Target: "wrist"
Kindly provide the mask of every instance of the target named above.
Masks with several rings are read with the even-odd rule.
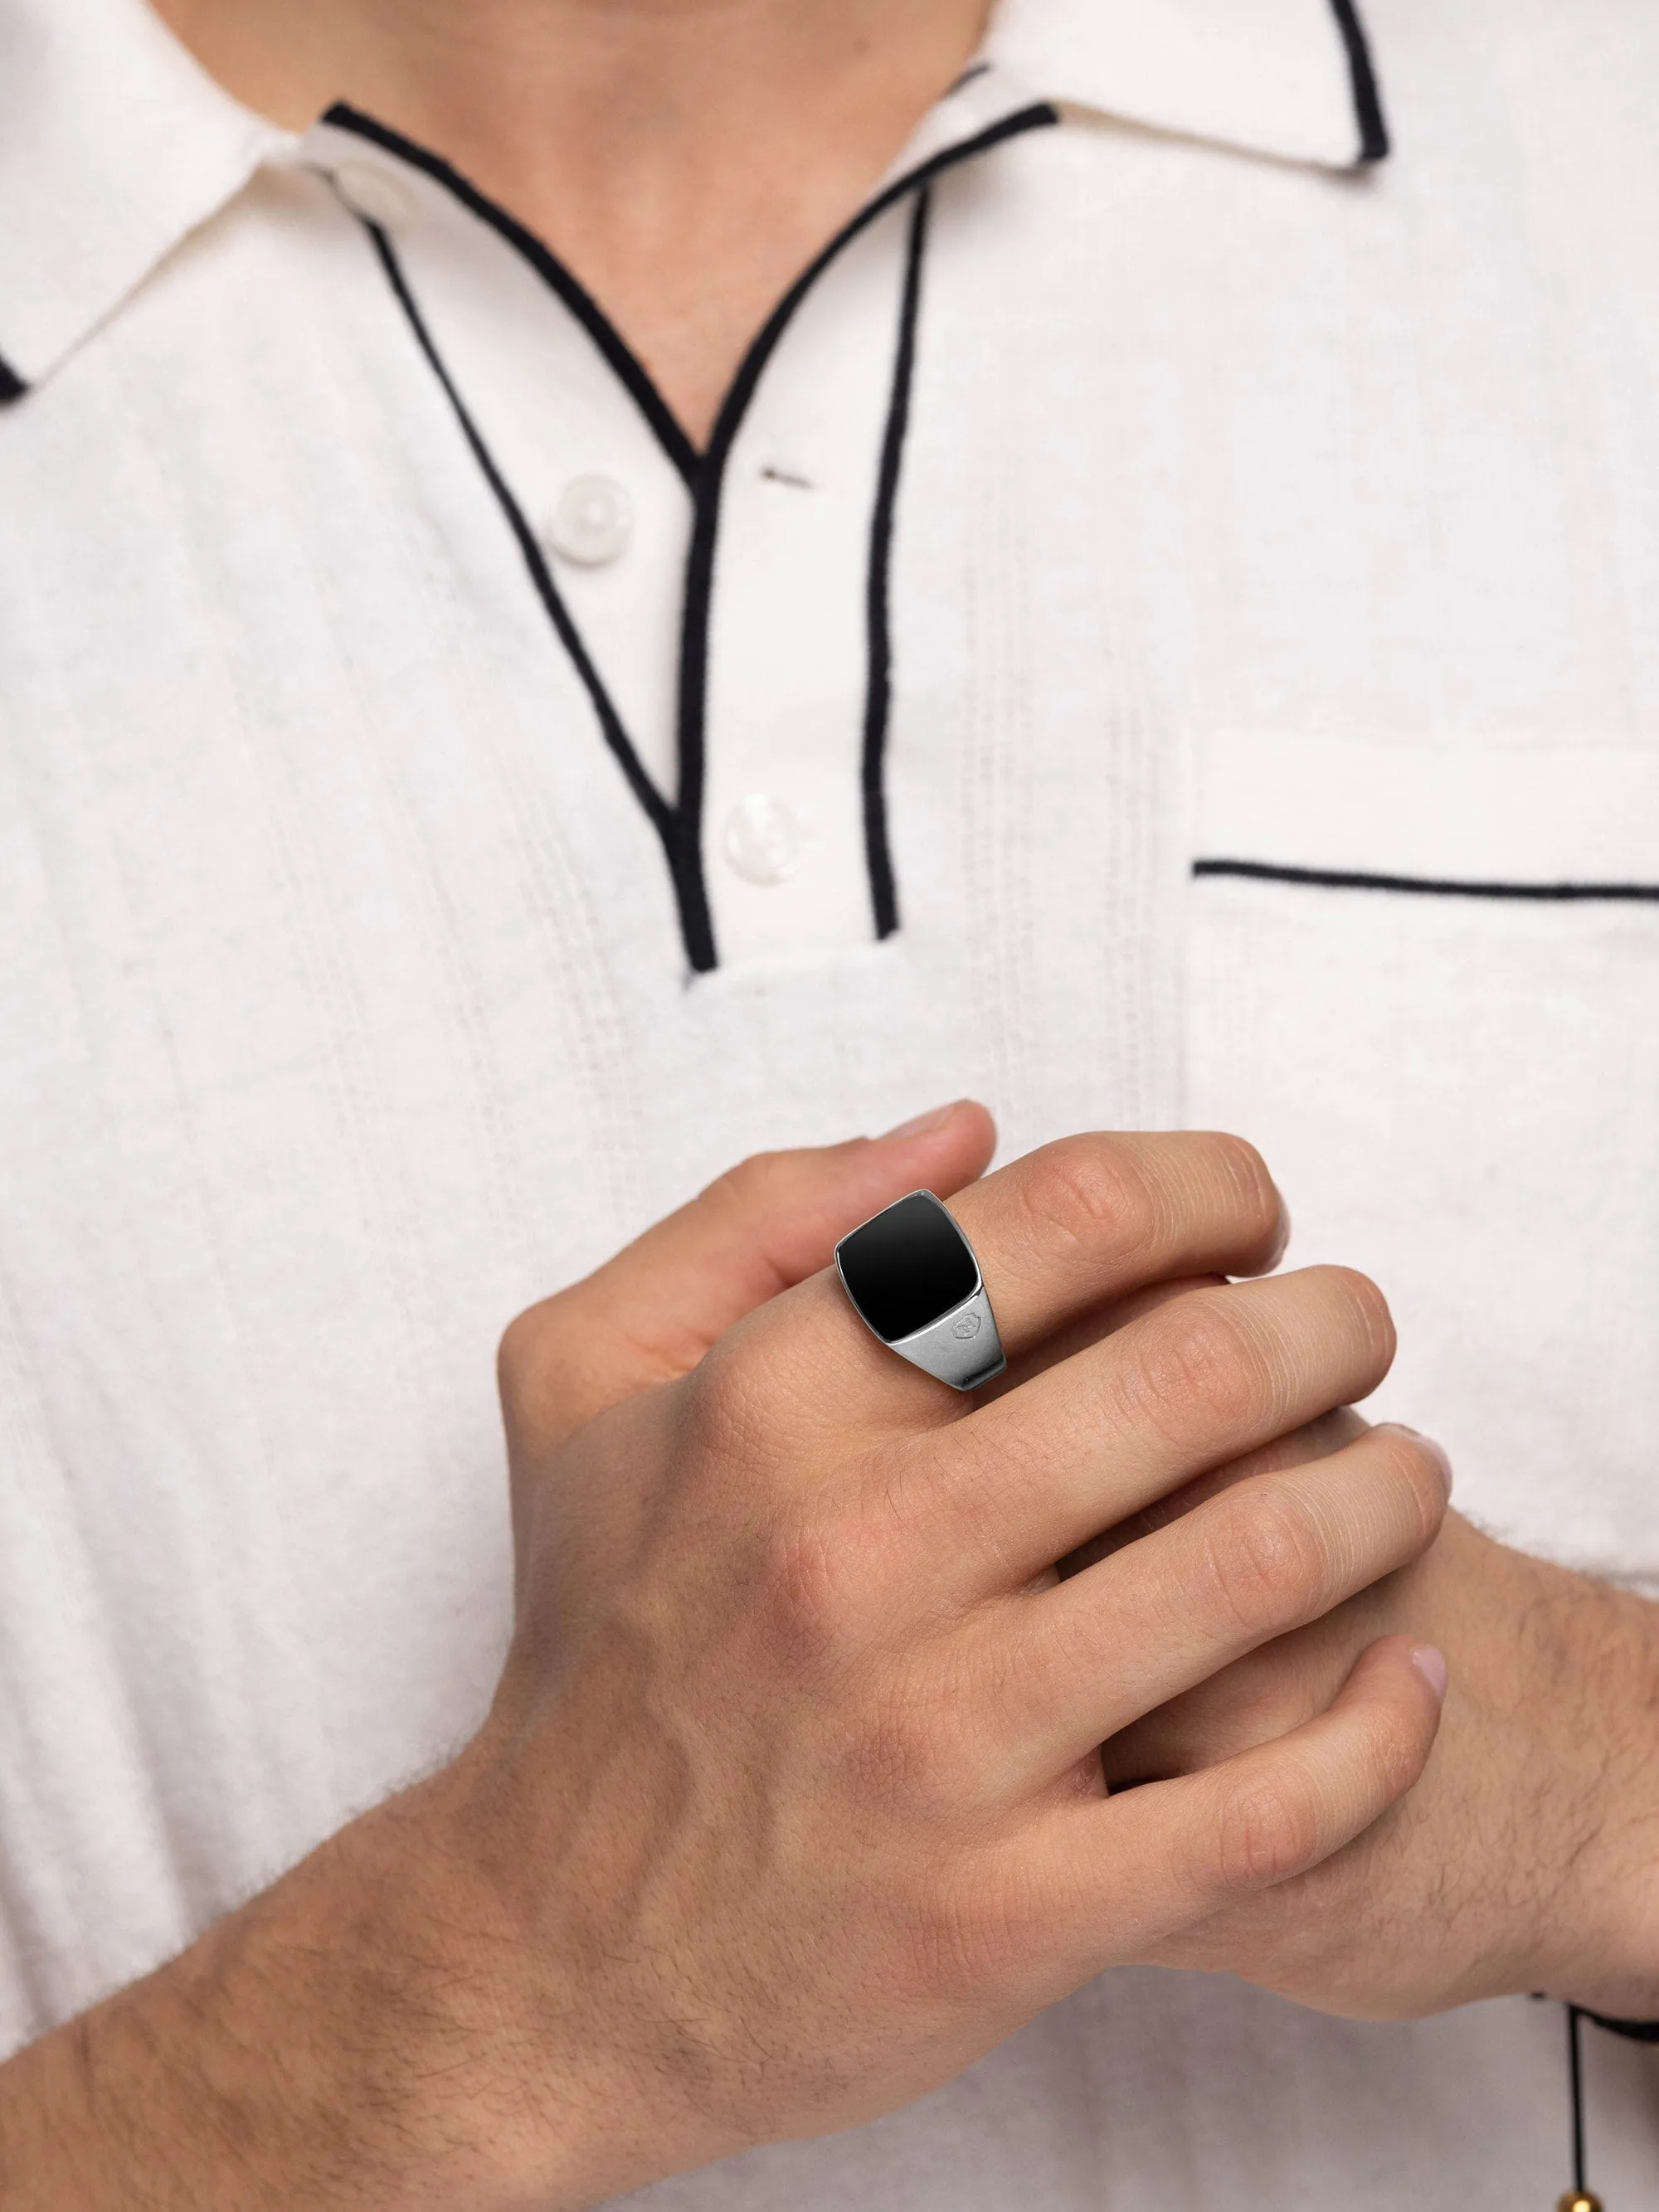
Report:
[[[597,2072],[604,2053],[570,2031],[580,2008],[561,1996],[540,1931],[490,1870],[501,1839],[475,1810],[471,1753],[348,1826],[223,1930],[220,1957],[204,1961],[209,1984],[228,2017],[243,2016],[255,1991],[278,2017],[307,2024],[291,2042],[287,2076],[269,2092],[267,2121],[301,2156],[323,2145],[334,2194],[313,2190],[313,2203],[422,2212],[577,2212],[609,2192]]]
[[[1541,1919],[1546,1948],[1537,1985],[1598,2013],[1626,2020],[1659,2017],[1659,1607],[1632,1595],[1572,1575],[1570,1592],[1559,1587],[1541,1631],[1557,1683],[1577,1685],[1577,1695],[1561,1700],[1567,1735],[1556,1789],[1555,1856],[1560,1875]]]
[[[214,1926],[176,1960],[45,2038],[0,2069],[0,2133],[7,2143],[7,2181],[46,2212],[191,2212],[205,2202],[270,2212],[303,2203],[325,2212],[575,2212],[608,2192],[583,2072],[550,2038],[534,2038],[514,1942],[490,1888],[469,1866],[456,1777],[446,1771],[351,1824],[259,1897]]]

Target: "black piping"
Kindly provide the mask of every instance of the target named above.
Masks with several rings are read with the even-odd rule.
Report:
[[[1584,2021],[1611,2033],[1648,2045],[1659,2044],[1659,2021],[1626,2021],[1603,2016],[1568,2002],[1564,2004],[1567,2033],[1572,2186],[1571,2197],[1589,2197],[1586,2150],[1586,2109],[1581,2029]]]
[[[939,173],[1024,131],[1060,123],[1059,111],[1045,101],[1019,110],[923,161],[876,195],[830,240],[783,295],[746,351],[722,400],[706,450],[697,455],[639,362],[589,295],[536,238],[441,160],[349,107],[336,106],[326,119],[375,142],[434,177],[520,251],[570,306],[629,390],[688,483],[694,502],[684,593],[677,707],[678,787],[672,806],[647,775],[558,591],[539,545],[441,359],[385,232],[363,218],[395,295],[520,545],[532,581],[593,704],[604,736],[662,842],[676,892],[686,955],[693,972],[710,971],[719,963],[702,872],[702,819],[705,774],[708,640],[721,491],[726,465],[761,376],[790,320],[819,276],[848,244],[907,194],[918,193]],[[890,644],[886,640],[886,567],[914,355],[921,231],[913,225],[895,396],[890,410],[872,532],[872,561],[879,550],[882,638],[887,647],[879,674],[872,665],[866,697],[865,757],[867,839],[872,717],[878,720],[874,747],[877,797],[890,682]],[[884,889],[875,875],[875,846],[869,845],[878,935],[897,924],[884,821],[878,820]],[[873,611],[877,584],[866,586]]]
[[[1620,2020],[1601,2015],[1582,2008],[1575,2008],[1581,2018],[1587,2020],[1599,2028],[1626,2039],[1650,2045],[1659,2044],[1659,2021]]]
[[[1194,877],[1233,877],[1317,887],[1431,896],[1539,902],[1659,902],[1659,884],[1581,881],[1519,882],[1429,878],[1284,866],[1230,859],[1200,859],[1191,864]]]
[[[697,949],[712,944],[700,865],[695,849],[688,855],[681,823],[643,768],[556,584],[537,538],[464,403],[415,301],[387,235],[377,225],[365,223],[392,288],[421,349],[449,402],[468,445],[510,526],[538,595],[588,694],[606,743],[661,841],[674,886],[689,956],[696,967]]]
[[[15,372],[3,358],[0,356],[0,404],[9,404],[23,397],[29,388],[26,381]]]
[[[1571,2138],[1573,2195],[1582,2197],[1586,2190],[1585,2131],[1581,2035],[1581,2021],[1583,2016],[1578,2008],[1569,2002],[1565,2008],[1566,2016],[1571,2116]]]
[[[762,373],[791,318],[818,276],[853,240],[901,199],[945,171],[1010,138],[1036,128],[1059,125],[1060,113],[1050,103],[1036,103],[1006,117],[970,138],[947,148],[899,178],[868,203],[824,246],[782,297],[745,355],[724,398],[703,460],[705,471],[722,466]]]
[[[699,836],[705,760],[708,649],[721,486],[726,462],[761,375],[794,313],[822,272],[848,245],[906,194],[916,191],[940,173],[1026,131],[1059,124],[1059,112],[1047,102],[1024,108],[922,162],[868,202],[817,254],[784,295],[749,348],[722,402],[696,480],[693,526],[687,564],[678,694],[679,805]]]
[[[329,108],[323,120],[373,142],[437,180],[476,216],[512,244],[580,322],[635,400],[675,468],[690,484],[700,465],[696,450],[635,355],[585,287],[534,234],[442,158],[343,102]]]
[[[1330,0],[1347,58],[1360,143],[1358,159],[1361,164],[1375,163],[1388,158],[1391,146],[1378,83],[1365,32],[1352,0]]]
[[[894,377],[872,517],[866,604],[868,678],[861,770],[866,859],[875,934],[879,940],[895,933],[900,924],[887,824],[884,784],[885,744],[890,709],[892,667],[890,594],[890,559],[898,486],[913,385],[923,259],[930,209],[930,193],[925,186],[916,196],[910,223]]]

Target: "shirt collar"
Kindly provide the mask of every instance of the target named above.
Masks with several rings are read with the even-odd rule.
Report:
[[[1286,161],[1345,169],[1382,159],[1389,139],[1367,42],[1353,0],[1000,0],[987,41],[988,57],[1063,110],[1081,111]]]
[[[0,0],[0,400],[15,397],[46,375],[198,226],[233,199],[262,164],[300,159],[306,143],[241,106],[204,73],[142,0]],[[1341,167],[1378,158],[1388,148],[1368,54],[1352,0],[999,0],[985,50],[997,82],[976,88],[937,128],[961,129],[960,111],[1023,97],[1286,160]]]
[[[241,106],[205,75],[142,0],[0,0],[0,387],[35,383],[110,313],[191,231],[233,198],[262,162],[292,144],[290,135]]]

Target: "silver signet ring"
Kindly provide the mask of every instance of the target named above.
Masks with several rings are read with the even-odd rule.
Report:
[[[902,1358],[959,1391],[971,1390],[1000,1373],[1006,1364],[994,1316],[974,1249],[947,1209],[930,1191],[918,1190],[901,1198],[842,1238],[836,1249],[836,1263],[843,1288],[859,1316],[882,1342]]]

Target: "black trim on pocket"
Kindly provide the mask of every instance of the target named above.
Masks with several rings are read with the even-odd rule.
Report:
[[[25,396],[29,388],[27,384],[0,356],[0,404],[9,404]]]
[[[1348,61],[1354,106],[1360,142],[1358,161],[1369,165],[1387,159],[1390,150],[1390,141],[1367,36],[1352,0],[1330,0]]]
[[[1363,872],[1329,870],[1217,858],[1194,860],[1193,877],[1232,877],[1316,887],[1413,895],[1538,902],[1659,902],[1659,884],[1568,881],[1526,883],[1476,879],[1435,878]]]

